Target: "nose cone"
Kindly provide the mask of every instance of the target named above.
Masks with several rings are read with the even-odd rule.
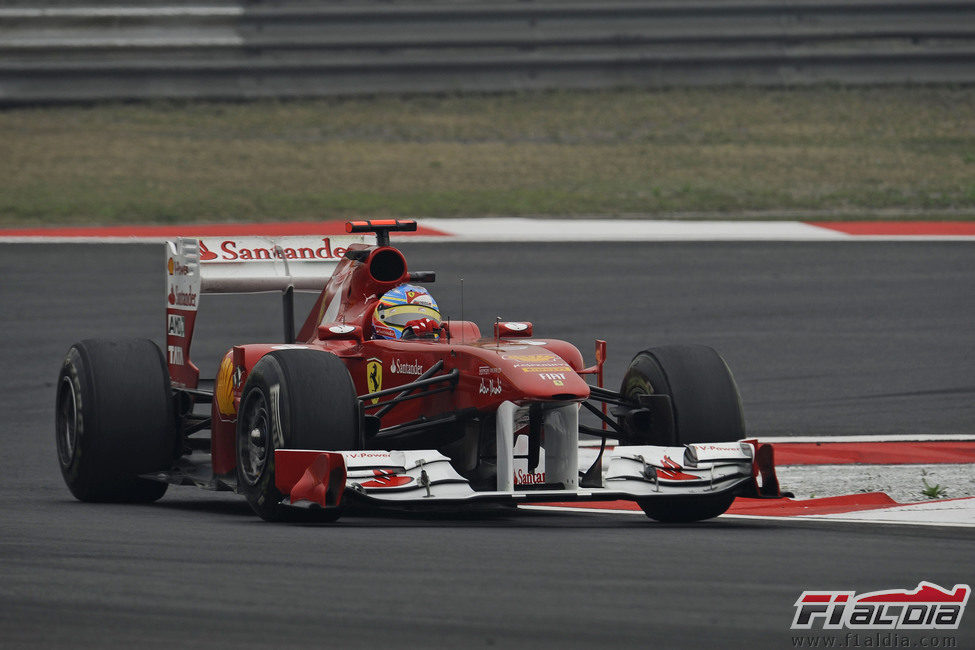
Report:
[[[564,359],[547,350],[531,350],[505,353],[500,354],[500,364],[513,389],[526,399],[549,400],[564,400],[585,399],[589,397],[590,391],[588,384],[578,375]]]

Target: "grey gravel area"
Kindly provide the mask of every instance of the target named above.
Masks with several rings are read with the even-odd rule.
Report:
[[[776,468],[782,490],[793,492],[796,498],[808,498],[834,496],[868,492],[884,492],[900,504],[930,500],[924,493],[927,484],[930,492],[938,491],[940,498],[975,497],[975,464],[938,464],[928,465],[916,464],[911,465],[805,465],[780,466]]]

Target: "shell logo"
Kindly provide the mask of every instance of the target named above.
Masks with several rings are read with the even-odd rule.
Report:
[[[502,359],[526,362],[537,362],[558,361],[562,360],[551,354],[519,354],[517,355],[502,355]]]
[[[215,389],[215,395],[219,412],[224,415],[228,416],[232,416],[236,414],[233,391],[234,386],[233,377],[233,362],[231,356],[228,354],[221,363],[218,373]]]

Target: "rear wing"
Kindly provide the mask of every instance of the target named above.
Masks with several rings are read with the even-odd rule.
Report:
[[[293,291],[322,291],[350,244],[367,242],[365,235],[344,235],[340,236],[224,237],[181,238],[166,242],[167,286],[167,360],[174,387],[197,388],[200,370],[190,361],[189,352],[200,298],[203,293],[244,293],[282,291],[285,310],[285,343],[294,342]]]

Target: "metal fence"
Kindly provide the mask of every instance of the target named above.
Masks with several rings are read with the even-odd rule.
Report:
[[[975,82],[975,0],[819,0],[595,1],[313,2],[223,2],[138,5],[107,1],[94,5],[20,0],[0,6],[0,103],[78,101],[111,99],[292,97],[393,92],[491,91],[521,89],[630,86],[863,84]]]

